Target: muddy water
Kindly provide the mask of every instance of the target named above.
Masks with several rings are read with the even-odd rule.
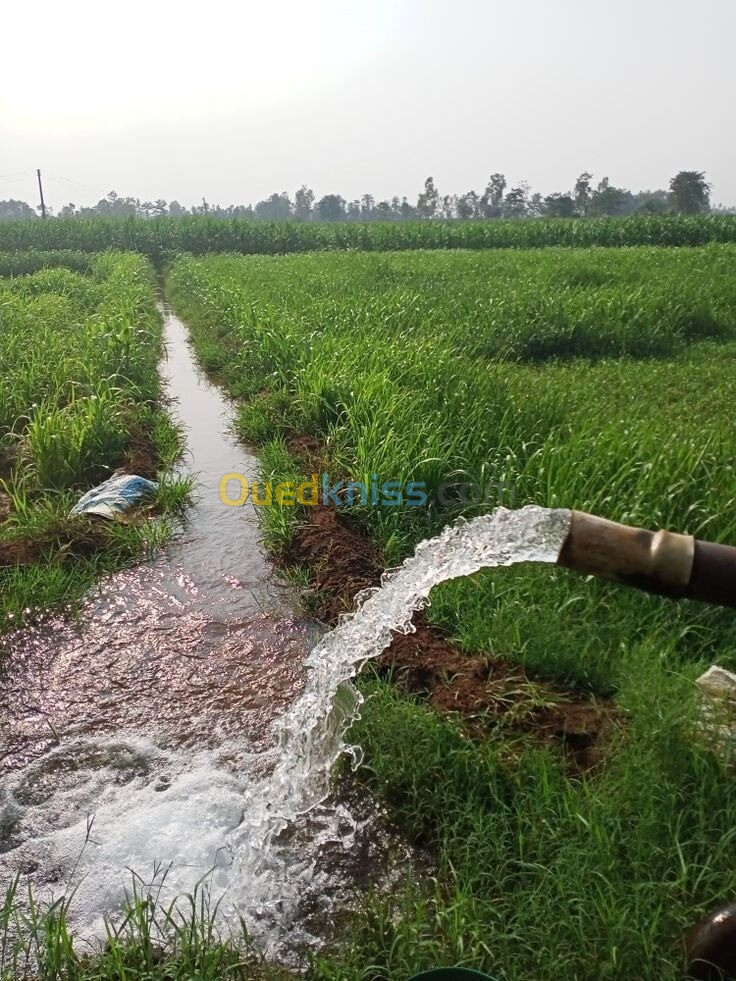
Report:
[[[229,838],[241,822],[245,792],[275,764],[271,726],[303,687],[303,664],[316,632],[289,613],[290,595],[264,557],[254,507],[225,507],[218,495],[219,480],[228,471],[256,477],[259,463],[229,433],[230,407],[194,364],[183,325],[168,309],[165,313],[167,356],[162,369],[177,414],[187,431],[187,468],[198,475],[196,498],[186,525],[167,549],[151,561],[111,577],[89,596],[74,623],[60,616],[1,638],[0,696],[0,882],[20,870],[45,895],[78,887],[73,909],[82,929],[99,929],[102,915],[117,909],[132,868],[148,882],[166,877],[165,893],[189,890],[205,873],[215,893],[224,890],[244,895],[242,883],[233,882],[233,864]],[[346,809],[342,847],[360,852],[359,826]],[[302,840],[298,845],[303,861],[310,851]]]

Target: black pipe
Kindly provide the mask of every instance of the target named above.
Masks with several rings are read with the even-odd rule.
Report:
[[[696,540],[695,544],[692,571],[686,595],[692,599],[736,609],[736,547]]]
[[[736,547],[699,541],[690,536],[664,531],[655,532],[612,522],[584,512],[573,511],[569,531],[557,560],[558,564],[576,571],[627,584],[633,587],[673,598],[689,598],[712,604],[736,609]]]

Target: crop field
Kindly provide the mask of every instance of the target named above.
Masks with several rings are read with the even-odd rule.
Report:
[[[378,547],[383,565],[393,565],[451,519],[489,509],[489,504],[440,494],[448,480],[500,485],[498,504],[575,507],[624,522],[691,533],[713,540],[736,541],[736,370],[736,246],[713,243],[683,249],[652,247],[644,237],[640,248],[325,253],[289,256],[179,256],[169,264],[167,285],[173,304],[190,325],[201,362],[241,400],[239,431],[262,447],[263,466],[274,479],[308,473],[291,450],[295,437],[310,437],[319,445],[321,465],[337,478],[425,482],[426,507],[352,505],[345,513]],[[731,613],[690,603],[673,603],[544,566],[484,573],[437,589],[427,618],[467,656],[523,671],[526,711],[536,710],[551,690],[604,705],[612,723],[593,766],[571,768],[566,755],[492,716],[441,712],[368,667],[360,680],[368,701],[352,735],[366,750],[359,776],[386,800],[390,813],[408,835],[437,856],[437,875],[425,884],[410,883],[391,901],[376,898],[353,925],[349,946],[314,963],[315,977],[408,977],[422,966],[462,962],[508,979],[674,979],[682,976],[681,936],[700,915],[736,891],[733,840],[736,823],[736,782],[698,734],[694,679],[713,662],[736,670],[736,623]],[[263,511],[272,547],[287,551],[303,512],[274,506]],[[603,222],[616,245],[614,231],[646,225]]]
[[[125,218],[56,219],[52,221],[10,222],[0,223],[0,250],[75,250],[93,253],[110,249],[137,251],[157,260],[179,251],[192,253],[229,252],[273,254],[333,250],[389,251],[423,249],[483,249],[564,246],[590,247],[643,246],[696,246],[711,242],[722,243],[736,242],[736,215],[689,216],[668,214],[579,220],[566,219],[378,222],[358,223],[283,221],[279,222],[213,218],[206,215],[155,219]]]
[[[176,458],[180,439],[158,404],[160,392],[158,361],[161,351],[161,325],[154,301],[153,272],[146,259],[134,254],[112,253],[101,255],[31,252],[0,255],[0,423],[0,622],[7,627],[27,608],[76,599],[100,572],[124,562],[154,532],[149,528],[93,525],[85,518],[70,519],[68,511],[83,491],[111,475],[118,465],[133,459],[153,472]],[[177,492],[162,489],[160,504]]]

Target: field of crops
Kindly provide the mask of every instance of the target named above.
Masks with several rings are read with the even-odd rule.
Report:
[[[101,256],[38,252],[0,256],[0,364],[3,397],[0,403],[0,594],[0,615],[4,626],[26,608],[75,599],[101,570],[114,567],[131,554],[150,531],[127,527],[90,525],[89,519],[71,519],[67,513],[82,491],[107,477],[134,452],[152,467],[172,461],[178,451],[178,437],[157,405],[160,389],[157,361],[161,351],[161,323],[154,302],[153,273],[147,260],[135,254],[109,253]]]
[[[399,250],[464,248],[468,249],[529,248],[553,246],[693,246],[714,242],[736,242],[736,216],[636,215],[628,218],[443,221],[373,222],[367,223],[273,222],[238,219],[225,220],[203,216],[175,218],[61,219],[0,223],[0,250],[60,249],[96,252],[111,249],[138,251],[157,260],[173,252],[207,253],[229,252],[273,254],[333,250],[392,251]]]
[[[377,540],[388,565],[454,517],[487,509],[487,504],[439,499],[440,484],[457,478],[500,482],[516,507],[530,502],[587,509],[612,519],[736,542],[736,433],[732,422],[736,393],[736,246],[712,244],[690,249],[546,249],[542,251],[360,253],[270,257],[180,257],[169,268],[168,285],[173,303],[192,328],[199,357],[243,401],[241,432],[263,446],[263,459],[277,477],[298,468],[284,441],[293,434],[318,438],[329,473],[361,480],[424,481],[430,494],[428,507],[353,506],[349,516]],[[355,735],[367,752],[362,775],[385,798],[401,827],[440,855],[437,878],[427,889],[408,885],[393,907],[379,900],[355,927],[350,949],[316,970],[323,977],[360,977],[367,963],[390,977],[408,977],[421,965],[462,962],[511,979],[673,979],[683,973],[679,937],[700,914],[736,891],[731,845],[736,824],[736,782],[694,735],[695,679],[712,661],[736,669],[736,623],[729,613],[688,603],[676,604],[547,568],[489,572],[436,590],[429,618],[468,653],[524,666],[535,679],[608,697],[622,721],[593,772],[571,774],[560,755],[515,735],[513,747],[491,720],[474,720],[495,738],[468,739],[467,728],[369,673],[362,683],[369,698]],[[293,532],[293,509],[265,508],[272,543],[284,546]],[[644,223],[537,225],[612,231],[644,229]]]

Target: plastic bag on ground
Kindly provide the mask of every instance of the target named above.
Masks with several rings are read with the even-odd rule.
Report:
[[[117,474],[84,494],[71,510],[70,515],[91,514],[110,519],[121,518],[143,500],[153,494],[159,488],[157,483],[136,475]]]
[[[736,674],[714,664],[695,681],[701,694],[700,715],[700,728],[711,747],[723,758],[732,763],[736,758]]]

